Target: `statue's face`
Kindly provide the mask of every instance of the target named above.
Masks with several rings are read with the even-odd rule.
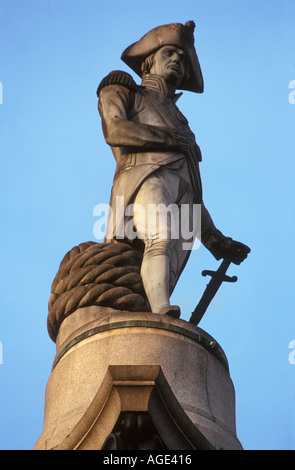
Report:
[[[175,87],[179,85],[188,72],[188,60],[186,55],[183,50],[171,45],[172,46],[165,46],[158,50],[155,54],[153,58],[153,64],[150,70],[150,74],[156,74],[162,76],[167,82]]]

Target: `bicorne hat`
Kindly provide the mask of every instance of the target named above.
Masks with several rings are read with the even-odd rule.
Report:
[[[204,85],[202,73],[197,54],[194,45],[194,36],[195,22],[189,21],[184,24],[176,23],[160,26],[153,29],[146,34],[138,41],[126,48],[122,54],[121,59],[138,75],[142,78],[142,73],[141,66],[143,61],[152,54],[164,46],[173,45],[180,48],[186,53],[189,63],[189,75],[183,79],[178,88],[179,89],[200,93],[204,92]]]

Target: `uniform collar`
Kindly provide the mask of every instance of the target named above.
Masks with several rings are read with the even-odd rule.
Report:
[[[153,74],[146,74],[142,80],[141,86],[150,90],[156,91],[156,92],[160,93],[163,97],[164,98],[170,97],[173,102],[176,103],[177,101],[183,93],[178,93],[176,94],[168,88],[166,82],[161,76]]]

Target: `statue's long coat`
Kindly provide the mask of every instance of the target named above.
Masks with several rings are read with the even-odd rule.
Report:
[[[116,214],[116,196],[124,196],[124,208],[133,201],[137,191],[144,180],[160,167],[175,168],[186,158],[190,172],[190,183],[195,196],[193,203],[202,203],[202,189],[199,171],[199,161],[201,161],[201,152],[195,141],[195,137],[189,127],[188,122],[177,107],[175,103],[179,95],[170,96],[165,81],[160,77],[153,75],[149,75],[144,78],[141,86],[137,86],[130,75],[124,72],[111,72],[101,83],[98,89],[99,102],[98,104],[105,140],[110,145],[117,164],[112,189],[110,204],[114,212],[113,224],[108,224],[106,239],[111,239],[116,236],[116,232],[120,234],[124,223],[124,211],[121,212],[119,218]],[[179,142],[183,138],[187,143],[187,148],[179,151]],[[121,229],[115,224],[119,222]]]

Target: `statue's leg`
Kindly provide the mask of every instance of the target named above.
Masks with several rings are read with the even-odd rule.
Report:
[[[167,169],[159,170],[145,181],[139,190],[135,199],[134,210],[134,223],[138,235],[144,242],[145,247],[141,271],[142,281],[153,313],[165,313],[177,317],[181,314],[178,306],[170,308],[170,297],[189,256],[197,231],[199,218],[194,206],[194,196],[188,183],[189,179],[188,169],[184,165],[181,170],[176,173]]]
[[[152,312],[159,313],[162,309],[170,304],[169,299],[169,258],[166,254],[162,254],[160,249],[154,248],[152,256],[150,255],[151,251],[145,251],[143,258],[141,269],[141,275],[146,294],[149,301]]]
[[[145,247],[141,270],[142,279],[146,294],[151,308],[154,313],[165,313],[177,317],[181,316],[179,307],[170,305],[169,295],[170,289],[170,281],[172,249],[174,245],[174,237],[179,235],[175,232],[174,221],[178,219],[178,206],[173,202],[177,197],[178,182],[179,178],[174,174],[170,175],[163,171],[159,171],[144,182],[135,199],[134,206],[134,223],[138,235],[144,242]]]

